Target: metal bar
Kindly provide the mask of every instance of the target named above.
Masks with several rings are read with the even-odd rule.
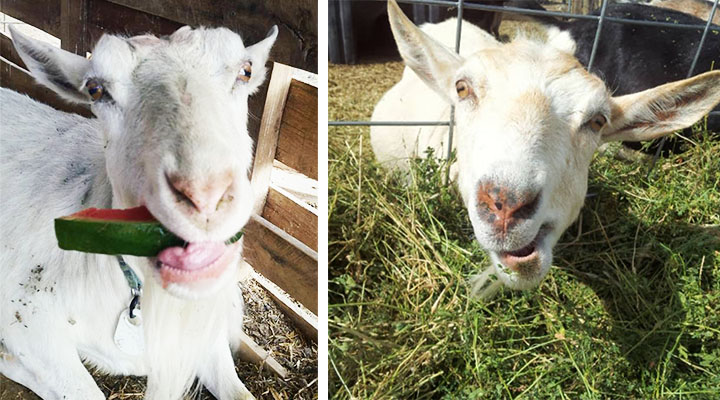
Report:
[[[328,121],[328,126],[449,126],[451,121],[347,121],[337,120],[335,121]],[[720,111],[712,111],[707,115],[720,116]]]
[[[329,121],[328,124],[330,126],[449,126],[451,121]]]
[[[398,3],[417,4],[436,5],[449,7],[458,6],[460,0],[398,0]],[[377,0],[380,1],[386,1],[384,0]]]
[[[456,29],[455,52],[459,54],[460,44],[461,39],[462,21],[463,14],[464,0],[460,0],[458,4],[457,24]]]
[[[690,30],[697,30],[704,29],[704,25],[684,24],[677,24],[666,22],[653,21],[641,20],[632,20],[620,18],[612,17],[605,17],[606,21],[614,22],[623,24],[636,25],[653,26],[657,27],[674,28]],[[596,15],[593,19],[600,19]]]
[[[605,16],[608,0],[604,0],[603,3],[600,16],[598,23],[596,32],[590,57],[587,68],[588,72],[591,72],[600,38],[601,34],[602,27]]]
[[[451,105],[450,112],[450,119],[448,127],[448,137],[446,158],[449,162],[451,156],[453,145],[453,141],[455,121],[455,107]],[[461,40],[462,28],[462,21],[464,4],[464,0],[460,0],[458,4],[457,26],[456,29],[455,52],[459,54]],[[446,173],[446,182],[449,182],[450,166],[448,162]]]
[[[709,16],[702,36],[700,41],[695,55],[688,73],[687,78],[691,77],[694,71],[696,65],[701,53],[701,51],[712,24],[712,20],[715,14],[718,4],[719,0],[715,0],[713,7]]]

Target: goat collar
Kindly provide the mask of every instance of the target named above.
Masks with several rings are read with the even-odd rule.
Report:
[[[125,261],[121,255],[118,255],[117,258],[120,267],[130,288],[131,292],[132,298],[129,308],[129,316],[131,319],[134,318],[134,312],[135,308],[140,308],[140,296],[142,293],[142,283],[137,275],[129,266]]]

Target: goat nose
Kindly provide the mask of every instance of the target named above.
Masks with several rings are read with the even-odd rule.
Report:
[[[201,179],[190,179],[181,175],[168,175],[168,180],[170,185],[174,190],[179,199],[189,202],[199,212],[206,215],[212,215],[218,208],[220,202],[233,182],[233,174],[229,171],[224,173],[209,175]]]
[[[477,207],[479,216],[488,223],[493,225],[496,230],[505,233],[522,220],[531,218],[536,211],[540,197],[539,191],[530,191],[514,190],[508,187],[496,185],[492,183],[486,182],[478,185],[477,193],[476,197],[477,201]]]

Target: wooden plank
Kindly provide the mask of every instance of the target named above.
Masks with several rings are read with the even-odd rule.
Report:
[[[50,106],[62,111],[76,113],[88,117],[92,117],[93,115],[88,107],[69,103],[59,97],[55,92],[40,85],[36,82],[28,72],[4,61],[0,61],[0,86],[14,90],[18,92],[26,94],[35,99]]]
[[[62,49],[84,56],[86,52],[91,50],[87,38],[86,24],[88,0],[60,0],[60,21],[61,19],[60,33],[61,45]]]
[[[247,0],[240,2],[232,0],[109,0],[113,3],[188,24],[193,24],[202,19],[211,19],[215,21],[241,18],[258,17],[269,15],[277,19],[281,22],[288,22],[292,27],[310,32],[317,35],[317,23],[318,9],[316,0],[297,0],[290,2],[283,0]]]
[[[151,33],[157,35],[169,35],[182,26],[183,24],[120,5],[110,2],[102,0],[93,0],[88,4],[87,21],[87,27],[89,42],[95,44],[104,33],[113,34],[119,34],[129,36]]]
[[[263,39],[273,24],[279,27],[279,34],[273,49],[273,60],[317,73],[318,42],[317,37],[318,8],[316,0],[248,0],[244,1],[230,0],[110,0],[111,2],[170,20],[193,26],[223,26],[240,33],[246,43],[251,44]]]
[[[339,12],[340,30],[343,48],[344,60],[346,64],[355,64],[357,57],[357,48],[354,34],[352,16],[352,5],[350,1],[339,1],[339,6],[338,10]]]
[[[7,60],[26,70],[27,68],[15,49],[10,38],[4,35],[0,34],[0,56],[6,60]]]
[[[252,276],[259,285],[263,287],[279,308],[291,321],[294,327],[298,329],[306,338],[318,342],[318,317],[291,299],[287,294],[266,278],[254,270]]]
[[[263,365],[264,367],[282,378],[286,378],[288,373],[286,369],[278,362],[264,349],[257,344],[253,339],[243,332],[240,332],[240,344],[237,350],[240,356],[247,361]]]
[[[0,0],[0,12],[4,13],[51,34],[56,37],[60,36],[61,17],[60,8],[60,0],[35,0],[31,1],[25,0]]]
[[[317,214],[311,210],[309,206],[304,206],[294,201],[285,195],[270,187],[266,200],[265,205],[262,211],[262,217],[292,236],[296,238],[317,252],[318,219]]]
[[[328,1],[328,55],[330,63],[343,63],[344,57],[341,41],[341,36],[340,31],[341,29],[339,17],[339,6],[337,1]]]
[[[290,296],[302,304],[317,315],[318,310],[318,263],[317,253],[301,242],[274,226],[262,217],[253,216],[250,223],[246,224],[243,248],[243,255],[246,261],[258,272],[287,292]]]
[[[251,184],[253,192],[257,198],[254,207],[255,214],[261,214],[265,203],[270,181],[272,169],[272,163],[275,157],[276,149],[283,111],[285,106],[292,74],[292,68],[282,64],[274,63],[264,109],[262,116],[254,160]]]
[[[314,179],[318,180],[318,124],[318,91],[316,87],[297,81],[293,80],[291,84],[282,118],[275,158],[284,164]]]

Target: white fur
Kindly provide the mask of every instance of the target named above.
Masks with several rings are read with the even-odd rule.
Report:
[[[515,289],[527,289],[538,285],[550,269],[553,247],[565,229],[577,218],[585,197],[589,165],[596,147],[606,140],[647,140],[687,126],[696,121],[720,101],[720,72],[707,73],[688,80],[668,84],[633,95],[612,98],[602,81],[587,72],[573,56],[575,44],[566,32],[550,31],[546,42],[520,38],[508,44],[501,44],[469,23],[463,22],[463,44],[459,55],[449,54],[455,35],[455,21],[415,28],[391,0],[388,7],[391,25],[399,48],[407,66],[400,81],[378,102],[372,117],[374,121],[413,121],[448,120],[450,104],[456,105],[456,127],[453,147],[457,152],[457,161],[451,168],[451,176],[458,184],[478,241],[489,253],[493,265],[473,280],[473,292],[487,298],[502,285]],[[445,127],[391,127],[373,126],[371,130],[371,141],[376,158],[389,168],[407,170],[408,158],[423,156],[426,148],[432,148],[436,157],[445,158],[449,130]],[[537,211],[501,237],[479,214],[476,196],[479,185],[486,182],[520,192],[540,193]],[[536,264],[531,270],[520,273],[509,270],[499,254],[522,249],[538,236]],[[602,115],[609,121],[600,132],[593,132],[587,123],[594,115]],[[454,86],[463,79],[472,87],[473,95],[460,99]],[[539,237],[541,229],[547,234]]]
[[[132,295],[115,257],[58,250],[53,230],[53,219],[87,208],[128,208],[144,204],[169,229],[189,242],[223,241],[241,229],[249,217],[254,199],[249,191],[248,170],[251,164],[253,144],[247,132],[247,99],[264,80],[266,59],[278,32],[275,27],[267,39],[247,48],[238,35],[226,29],[182,28],[165,40],[147,35],[131,38],[105,36],[99,41],[90,60],[47,46],[13,32],[15,46],[37,80],[71,101],[91,103],[85,84],[90,79],[100,80],[112,98],[92,103],[95,120],[63,113],[7,89],[0,89],[0,113],[3,117],[0,151],[1,234],[0,267],[3,277],[0,281],[0,373],[30,388],[44,399],[100,399],[105,398],[80,360],[111,374],[148,375],[146,399],[180,399],[196,378],[220,399],[253,398],[235,373],[231,350],[241,331],[243,304],[237,282],[240,267],[229,267],[221,277],[199,284],[171,284],[164,290],[153,259],[130,257],[125,259],[143,281],[142,311],[146,353],[130,357],[115,346],[112,336],[119,316],[128,306]],[[165,175],[173,172],[191,180],[231,171],[233,177],[228,196],[213,215],[199,215],[171,190]],[[252,77],[248,83],[236,79],[242,64],[252,61]],[[241,245],[235,245],[233,266],[237,266]]]
[[[402,79],[385,94],[375,107],[372,117],[372,121],[438,121],[449,120],[450,103],[444,101],[429,87],[422,82],[410,67],[405,67]],[[398,127],[376,126],[371,129],[371,142],[376,159],[393,168],[407,169],[409,165],[409,158],[423,156],[426,149],[431,148],[438,157],[447,153],[447,128],[440,126],[408,127]],[[500,43],[491,35],[473,24],[463,21],[460,48],[460,55],[469,56],[479,49],[499,47]],[[425,24],[421,27],[425,32],[447,48],[454,51],[457,22],[455,17],[437,24]],[[457,171],[454,167],[451,174],[456,177]]]

